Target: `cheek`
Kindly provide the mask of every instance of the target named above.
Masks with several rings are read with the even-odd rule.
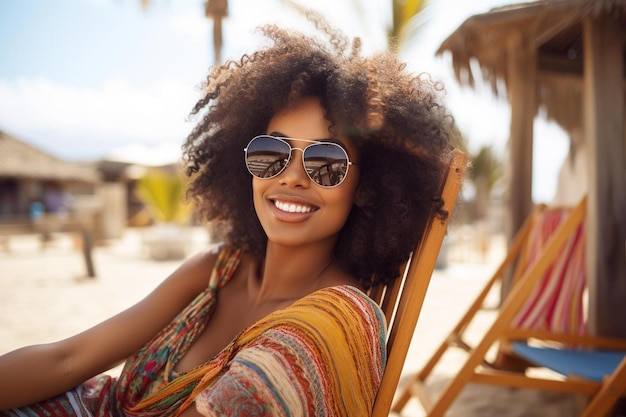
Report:
[[[350,202],[350,207],[354,204],[356,196],[359,183],[359,174],[358,170],[353,169],[349,174],[344,183],[345,187],[343,190],[343,197]]]
[[[258,214],[259,205],[262,201],[263,199],[262,197],[264,192],[262,183],[257,179],[253,179],[252,182],[252,191],[253,201],[254,207]]]
[[[347,181],[337,188],[332,190],[332,195],[328,195],[328,203],[335,207],[340,208],[340,211],[347,217],[355,201],[356,191],[357,185],[357,181],[352,181],[349,183]]]

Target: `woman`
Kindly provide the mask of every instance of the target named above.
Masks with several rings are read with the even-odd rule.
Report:
[[[364,293],[372,286],[393,280],[423,231],[429,214],[441,206],[436,197],[456,132],[437,96],[439,85],[407,73],[402,64],[389,54],[361,57],[358,39],[348,49],[346,39],[314,19],[329,37],[328,45],[314,38],[268,25],[262,31],[273,40],[272,46],[215,69],[208,78],[203,96],[191,113],[202,117],[184,144],[184,162],[191,181],[188,193],[203,219],[224,222],[228,227],[224,244],[192,257],[141,302],[116,316],[76,336],[52,344],[27,347],[0,357],[0,407],[5,415],[66,415],[127,416],[166,415],[247,416],[252,415],[369,416],[385,365],[385,320],[379,307]],[[100,374],[125,360],[120,378]]]

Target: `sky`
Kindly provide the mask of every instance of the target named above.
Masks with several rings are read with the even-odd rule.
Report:
[[[86,161],[106,158],[155,165],[173,162],[180,157],[180,146],[195,122],[187,116],[201,93],[199,88],[214,60],[212,48],[212,21],[204,16],[202,0],[154,0],[147,10],[142,9],[139,0],[1,0],[0,5],[0,130],[65,160]],[[502,0],[432,0],[416,23],[420,28],[399,53],[411,72],[428,72],[447,87],[446,101],[468,143],[470,152],[489,144],[499,155],[505,155],[510,118],[507,101],[493,97],[487,87],[472,90],[455,83],[449,57],[435,57],[435,50],[470,15],[487,12],[490,8],[518,2]],[[224,21],[224,59],[236,59],[244,53],[253,51],[263,43],[254,30],[259,25],[269,23],[306,30],[310,25],[278,0],[229,0],[229,15]],[[298,0],[302,4],[323,11],[333,10],[328,19],[349,35],[362,37],[367,53],[382,49],[386,46],[385,32],[390,20],[389,0]],[[558,170],[567,152],[568,139],[557,125],[540,120],[535,125],[533,200],[549,202],[554,193]]]

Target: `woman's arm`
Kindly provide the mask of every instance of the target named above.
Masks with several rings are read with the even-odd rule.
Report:
[[[107,370],[121,362],[140,348],[162,329],[200,292],[206,288],[217,254],[215,250],[197,255],[189,259],[144,299],[121,313],[79,334],[57,342],[21,348],[0,357],[0,410],[22,406],[46,399],[72,389],[89,378]]]

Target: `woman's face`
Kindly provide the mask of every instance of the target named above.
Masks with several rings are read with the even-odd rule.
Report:
[[[337,186],[330,188],[321,187],[308,177],[304,169],[301,150],[293,149],[290,162],[282,172],[276,176],[268,179],[253,178],[253,195],[255,210],[270,242],[293,246],[312,244],[326,241],[333,245],[351,210],[358,181],[358,167],[350,165],[345,179]],[[277,113],[270,121],[267,128],[267,134],[291,139],[286,139],[293,148],[303,149],[312,143],[297,140],[320,141],[330,139],[329,122],[324,118],[322,107],[318,98],[307,97],[300,100],[296,106]],[[356,146],[348,139],[343,137],[332,141],[340,144],[346,151],[351,162],[358,162]]]

